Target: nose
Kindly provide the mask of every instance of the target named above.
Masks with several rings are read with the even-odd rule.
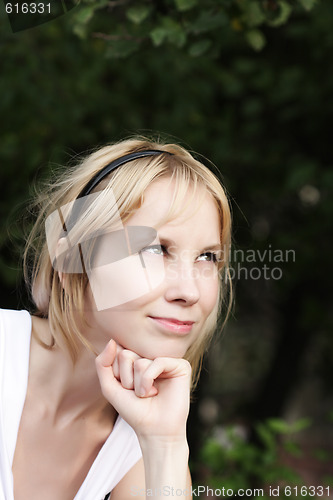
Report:
[[[192,305],[199,301],[200,295],[200,291],[193,267],[189,264],[179,264],[173,263],[166,269],[166,282],[165,299],[170,302],[175,301],[181,302],[185,305]]]

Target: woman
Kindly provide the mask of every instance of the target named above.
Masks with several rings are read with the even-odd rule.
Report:
[[[191,498],[186,430],[190,393],[198,377],[202,356],[214,331],[229,280],[228,263],[231,218],[227,199],[222,186],[213,173],[181,147],[140,139],[132,139],[99,149],[63,175],[40,199],[40,215],[28,240],[25,255],[25,274],[35,307],[32,316],[26,311],[1,311],[0,322],[0,428],[1,500],[102,500],[110,491],[112,500],[172,496],[172,489],[179,496]]]

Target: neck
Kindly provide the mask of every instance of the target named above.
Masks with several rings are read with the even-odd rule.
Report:
[[[115,411],[102,394],[99,381],[95,367],[95,355],[83,347],[79,351],[78,359],[74,366],[66,348],[56,345],[50,350],[43,348],[32,335],[31,344],[29,375],[29,395],[44,414],[51,418],[55,424],[66,425],[75,421],[88,418],[92,420],[110,419],[114,420],[116,415]],[[51,337],[48,320],[32,317],[32,329],[42,341],[48,343]]]

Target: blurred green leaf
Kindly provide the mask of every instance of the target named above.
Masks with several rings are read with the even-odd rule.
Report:
[[[261,423],[260,423],[256,425],[256,430],[262,442],[267,448],[271,450],[275,448],[276,446],[275,438],[270,430],[265,424]]]
[[[311,419],[307,418],[298,419],[298,420],[292,423],[287,422],[282,419],[276,418],[269,418],[267,422],[268,427],[275,433],[287,434],[299,432],[311,426]]]
[[[133,22],[133,23],[138,24],[142,23],[149,15],[151,11],[151,7],[148,5],[143,5],[141,6],[134,6],[127,9],[126,14],[127,18]]]
[[[292,12],[292,6],[288,3],[285,1],[281,0],[279,4],[279,14],[273,19],[269,21],[269,25],[273,27],[277,27],[282,25],[286,23],[288,20]]]
[[[75,34],[81,39],[82,39],[86,38],[87,34],[87,29],[85,24],[77,24],[79,23],[75,24],[73,30],[74,34]]]
[[[259,2],[257,1],[252,1],[250,2],[244,2],[240,4],[242,6],[244,15],[244,19],[246,23],[249,27],[256,27],[262,24],[265,20],[265,16],[261,6]]]
[[[164,41],[166,38],[168,33],[166,29],[161,27],[156,27],[158,28],[154,28],[150,33],[150,36],[152,40],[155,47],[157,47],[161,45]]]
[[[261,51],[264,47],[266,44],[266,39],[263,33],[259,30],[250,30],[245,33],[245,37],[247,41],[252,48],[257,51]]]
[[[317,4],[317,0],[298,0],[298,1],[302,6],[305,10],[309,11]]]
[[[180,11],[186,11],[192,9],[198,2],[198,0],[174,0],[177,8]]]
[[[278,433],[289,433],[291,427],[288,423],[281,419],[275,418],[270,418],[272,419],[268,419],[267,423],[269,427],[273,432]]]
[[[291,424],[290,429],[291,432],[299,432],[310,427],[312,423],[311,419],[309,418],[301,418]]]
[[[87,6],[80,9],[76,12],[74,13],[76,14],[75,17],[77,22],[83,24],[87,24],[92,18],[94,14],[94,6]]]
[[[302,456],[302,452],[300,446],[296,443],[292,441],[287,441],[283,443],[283,445],[284,449],[290,454],[296,457],[300,457]]]
[[[176,21],[170,17],[165,17],[163,20],[163,26],[166,31],[166,36],[168,41],[172,44],[178,46],[176,47],[181,47],[185,44],[186,40],[186,34],[183,29],[181,25]]]
[[[228,24],[228,20],[225,14],[221,11],[205,10],[204,8],[200,13],[196,20],[189,22],[188,26],[191,33],[200,34],[215,30],[215,29],[219,28]]]
[[[110,42],[107,51],[106,56],[109,58],[123,58],[127,57],[132,54],[138,50],[138,43],[134,40],[120,40],[122,39]]]
[[[202,450],[202,457],[206,463],[211,465],[213,468],[217,463],[219,467],[220,465],[221,460],[223,460],[224,453],[221,447],[217,442],[212,439],[208,439],[205,445]]]
[[[210,47],[212,43],[211,40],[205,39],[202,40],[192,45],[189,49],[189,54],[193,57],[198,57],[204,54]]]
[[[166,41],[180,48],[185,44],[186,40],[186,34],[180,25],[180,24],[175,21],[169,17],[163,18],[162,26],[157,27],[150,32],[150,36],[155,46],[159,46]]]

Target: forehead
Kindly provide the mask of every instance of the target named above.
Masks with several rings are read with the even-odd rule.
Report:
[[[220,218],[216,203],[211,194],[203,186],[197,185],[195,191],[193,187],[189,188],[180,202],[178,200],[175,214],[171,217],[167,217],[171,209],[176,208],[173,206],[176,189],[175,181],[168,178],[163,178],[155,181],[147,188],[144,194],[144,201],[140,208],[131,216],[127,222],[128,225],[144,225],[156,228],[161,236],[170,237],[177,232],[188,229],[205,239],[209,238],[213,240],[208,243],[218,243],[220,240]]]

